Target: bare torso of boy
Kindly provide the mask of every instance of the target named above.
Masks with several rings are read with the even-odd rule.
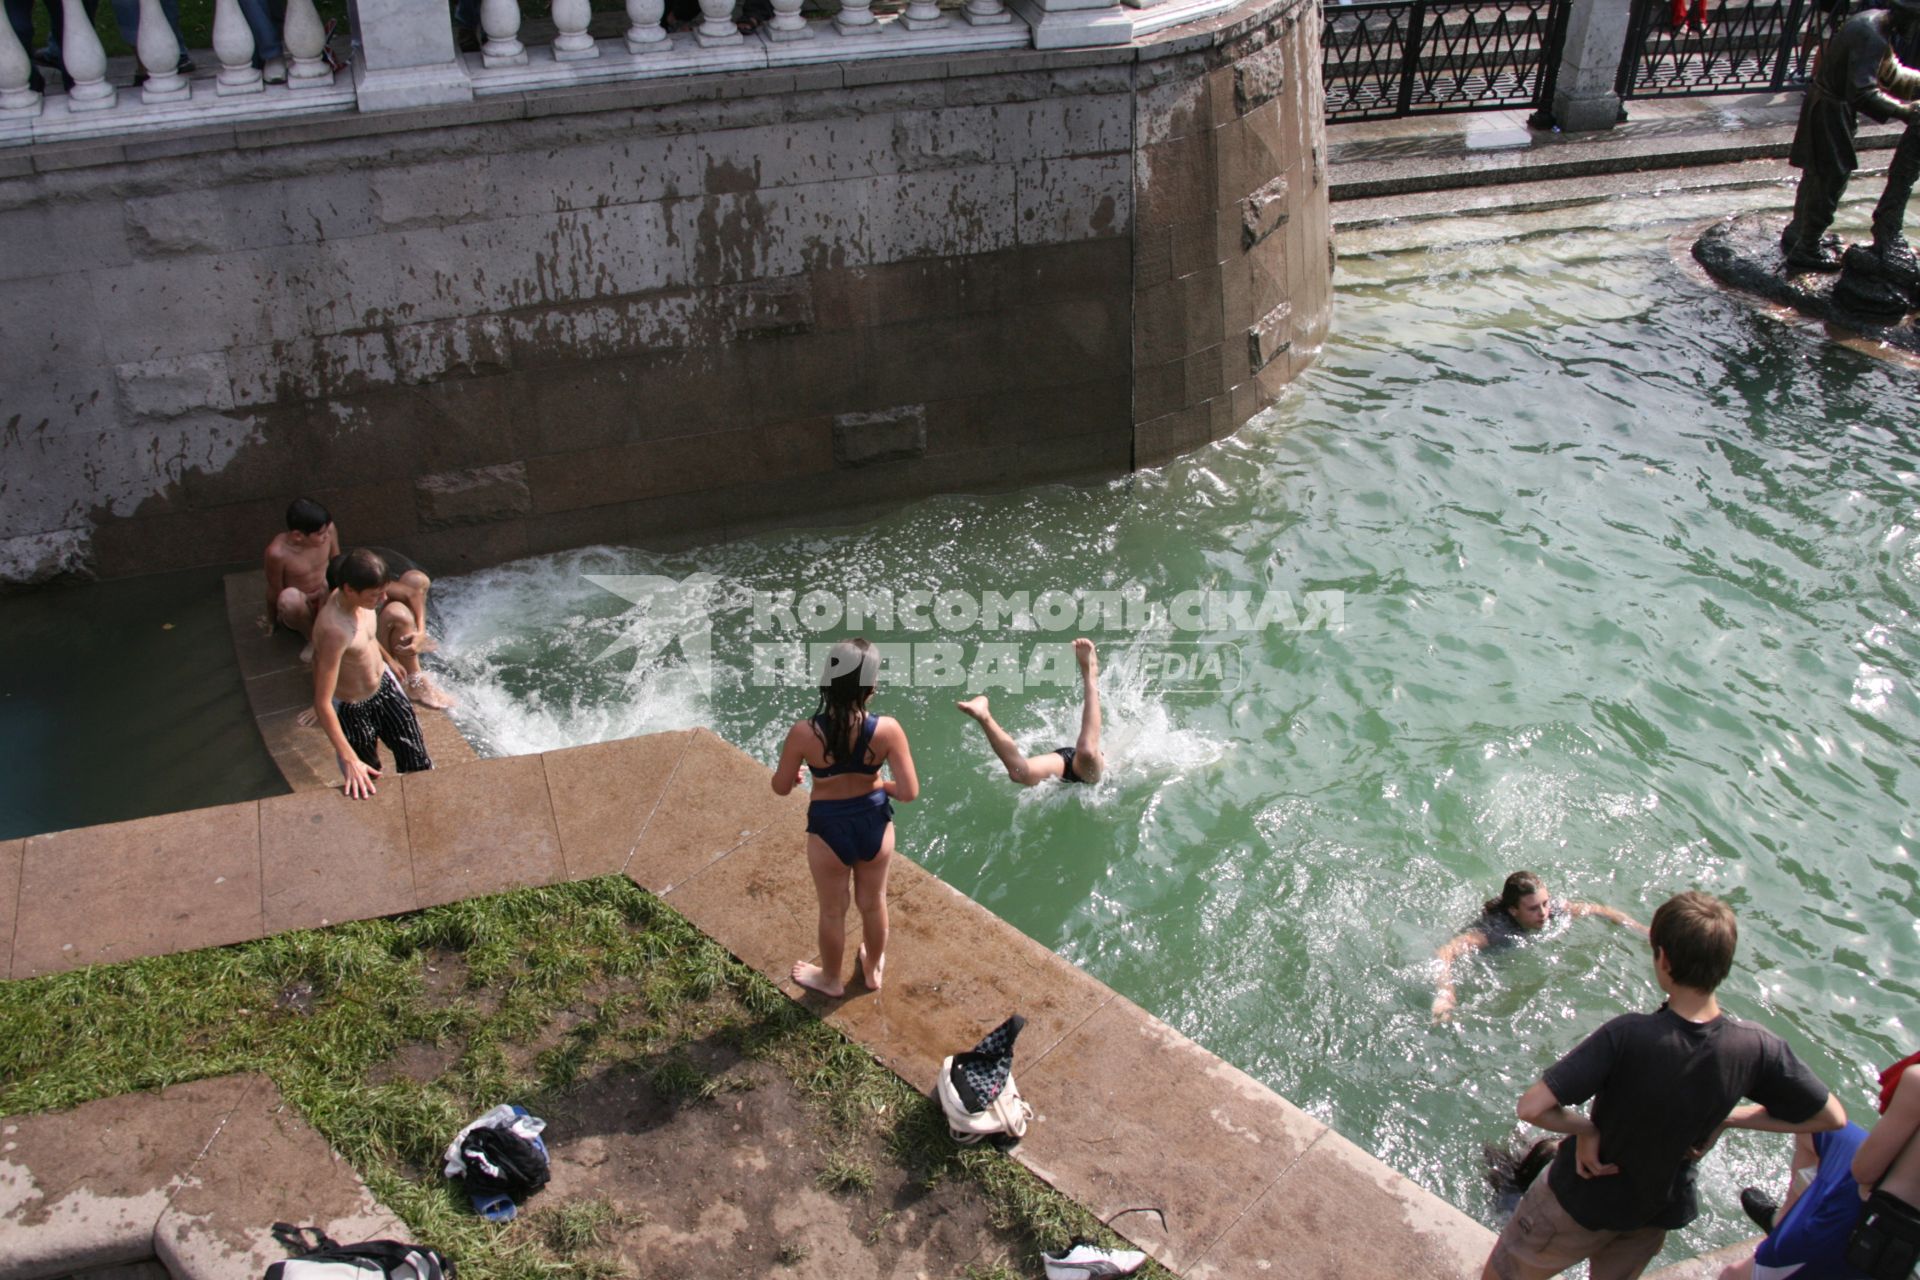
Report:
[[[363,701],[378,691],[385,668],[376,636],[377,622],[373,609],[350,609],[337,591],[327,601],[316,622],[316,633],[324,627],[341,645],[338,673],[332,695],[336,701],[350,703]],[[316,648],[323,651],[327,646],[320,645],[316,634]]]

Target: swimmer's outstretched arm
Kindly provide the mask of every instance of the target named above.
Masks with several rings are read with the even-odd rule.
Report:
[[[1648,927],[1632,917],[1618,910],[1599,904],[1588,902],[1567,900],[1562,903],[1570,916],[1600,916],[1624,927],[1631,928],[1646,937],[1650,934]]]
[[[1457,1002],[1453,977],[1453,965],[1462,956],[1486,946],[1488,942],[1487,934],[1478,929],[1470,929],[1449,941],[1437,952],[1438,970],[1436,981],[1436,995],[1432,1005],[1432,1016],[1435,1023],[1449,1020]]]

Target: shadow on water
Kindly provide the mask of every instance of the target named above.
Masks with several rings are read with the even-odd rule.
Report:
[[[0,773],[0,839],[284,794],[286,787],[264,746],[248,709],[226,620],[221,570],[203,569],[129,580],[58,587],[0,599],[0,742],[7,765]]]

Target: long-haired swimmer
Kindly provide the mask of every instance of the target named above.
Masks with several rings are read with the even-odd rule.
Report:
[[[1453,974],[1455,962],[1476,950],[1505,948],[1565,917],[1597,916],[1647,935],[1647,927],[1625,913],[1600,904],[1552,898],[1543,879],[1528,871],[1515,871],[1506,878],[1499,896],[1486,900],[1480,918],[1439,950],[1436,995],[1431,1007],[1434,1022],[1448,1022],[1457,1003]]]
[[[819,904],[818,937],[820,964],[797,961],[790,972],[795,983],[834,998],[845,994],[842,972],[849,888],[861,915],[863,941],[857,958],[865,984],[875,992],[882,988],[888,931],[886,884],[895,841],[892,801],[912,802],[920,792],[907,737],[897,720],[867,712],[877,681],[879,655],[863,637],[834,644],[827,657],[816,714],[791,726],[771,782],[775,794],[786,796],[796,787],[803,763],[813,774],[805,845]],[[878,776],[884,764],[892,778]]]

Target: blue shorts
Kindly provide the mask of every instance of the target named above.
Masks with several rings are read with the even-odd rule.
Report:
[[[1850,1167],[1855,1153],[1868,1134],[1860,1125],[1850,1122],[1841,1129],[1811,1135],[1820,1160],[1813,1182],[1798,1198],[1777,1228],[1759,1245],[1754,1256],[1755,1268],[1776,1268],[1798,1280],[1850,1280],[1861,1275],[1843,1261],[1847,1242],[1863,1205]]]
[[[893,817],[889,795],[883,790],[877,789],[864,795],[850,799],[813,801],[808,805],[807,832],[819,836],[842,863],[849,867],[876,858]]]

